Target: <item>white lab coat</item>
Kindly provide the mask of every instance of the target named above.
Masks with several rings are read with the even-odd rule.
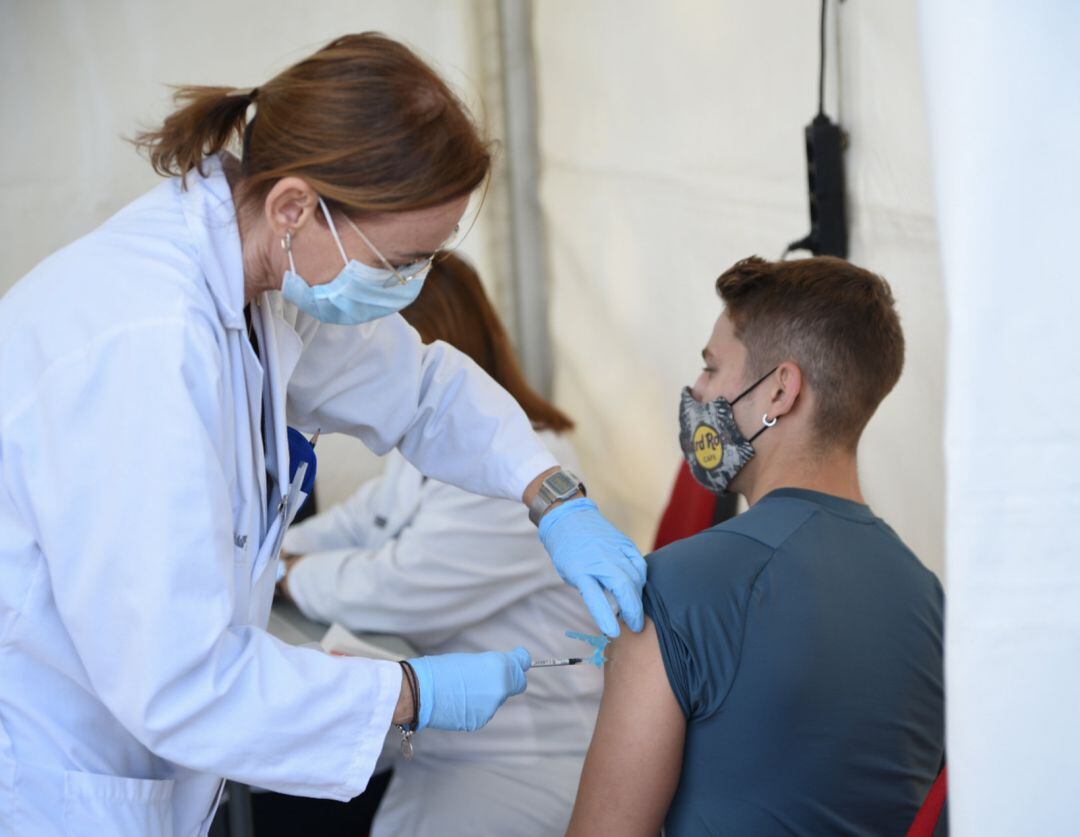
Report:
[[[523,645],[536,657],[588,656],[588,648],[564,635],[567,629],[590,632],[593,625],[579,593],[560,581],[522,504],[475,495],[424,476],[398,453],[392,452],[381,477],[370,481],[343,503],[292,528],[285,537],[285,551],[308,556],[289,575],[290,591],[300,609],[313,620],[340,622],[353,630],[399,634],[425,654],[503,650]],[[470,736],[427,729],[416,736],[413,761],[396,760],[395,776],[376,818],[372,834],[506,835],[564,835],[602,691],[602,671],[591,665],[533,671],[524,698],[509,702],[484,729]],[[544,432],[541,437],[563,465],[574,467],[577,460],[567,439]],[[391,732],[389,752],[396,752],[400,735]]]
[[[348,799],[364,789],[378,754],[399,692],[400,670],[394,663],[338,658],[281,643],[266,633],[280,539],[301,497],[281,489],[288,479],[286,423],[306,432],[350,432],[380,454],[396,446],[427,474],[479,493],[518,498],[531,477],[556,463],[513,401],[462,354],[441,343],[426,347],[398,315],[360,327],[326,326],[301,313],[275,292],[262,294],[251,308],[263,362],[253,353],[245,331],[241,250],[230,193],[218,160],[210,160],[203,176],[165,182],[82,239],[48,258],[0,300],[0,834],[205,835],[225,777],[292,794]],[[265,415],[266,459],[259,427]]]

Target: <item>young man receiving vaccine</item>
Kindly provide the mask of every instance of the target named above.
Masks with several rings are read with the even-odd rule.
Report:
[[[569,835],[655,835],[663,824],[668,837],[703,833],[740,835],[903,834],[908,830],[943,761],[942,587],[936,578],[865,503],[859,485],[856,452],[862,430],[901,374],[905,344],[889,286],[882,278],[840,259],[822,257],[790,262],[744,259],[716,280],[725,307],[703,353],[706,365],[693,388],[684,391],[680,406],[680,442],[693,474],[706,488],[741,493],[751,508],[739,517],[652,554],[645,594],[646,628],[640,635],[623,635],[611,646],[599,719],[583,773]]]

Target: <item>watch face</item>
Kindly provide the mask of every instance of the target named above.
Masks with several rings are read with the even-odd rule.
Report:
[[[565,472],[560,471],[550,477],[547,481],[550,488],[558,497],[576,491],[578,486],[578,482]]]

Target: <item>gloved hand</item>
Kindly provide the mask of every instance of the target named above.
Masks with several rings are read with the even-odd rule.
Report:
[[[474,731],[484,726],[508,697],[524,692],[527,685],[525,673],[531,666],[531,656],[526,649],[519,647],[512,652],[456,653],[423,657],[409,660],[418,678],[420,711],[418,730],[429,726],[435,729],[462,731]]]
[[[593,501],[586,498],[576,498],[557,506],[542,517],[539,526],[539,535],[561,577],[581,592],[585,603],[601,631],[608,636],[618,636],[620,631],[616,617],[603,591],[610,591],[618,604],[624,621],[635,632],[643,629],[644,619],[641,597],[646,577],[645,561],[632,541],[604,518]]]

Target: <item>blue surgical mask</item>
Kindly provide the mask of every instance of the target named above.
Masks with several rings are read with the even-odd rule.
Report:
[[[423,286],[426,270],[403,284],[395,272],[388,268],[376,268],[348,258],[325,202],[320,197],[319,202],[345,265],[341,272],[330,282],[314,286],[310,285],[297,273],[291,247],[291,236],[287,233],[282,243],[289,258],[289,268],[284,275],[282,290],[285,298],[310,315],[323,322],[336,324],[357,325],[396,313],[415,301]]]

